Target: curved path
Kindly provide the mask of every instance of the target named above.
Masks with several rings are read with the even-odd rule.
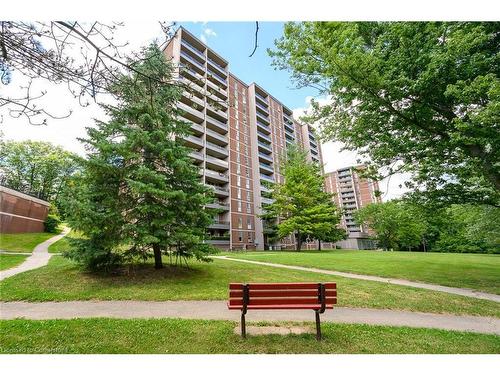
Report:
[[[57,241],[69,233],[70,229],[66,227],[59,235],[56,235],[45,241],[41,243],[36,246],[31,254],[24,262],[17,266],[6,270],[0,271],[0,281],[4,279],[26,271],[38,268],[47,265],[49,260],[53,254],[48,253],[48,247],[53,243]],[[28,255],[30,253],[24,253],[24,255]]]
[[[212,256],[212,258],[227,260],[273,267],[311,272],[344,277],[392,284],[412,287],[448,293],[492,301],[500,303],[500,295],[482,292],[464,288],[459,288],[411,281],[403,279],[398,279],[375,276],[342,272],[322,269],[288,265],[241,259],[233,258],[226,256]]]
[[[227,309],[226,301],[75,301],[67,302],[42,302],[38,303],[24,302],[0,302],[0,319],[11,319],[22,318],[39,320],[50,319],[64,319],[106,317],[113,318],[175,318],[224,320],[239,321],[241,312]],[[433,328],[457,331],[464,331],[500,335],[500,319],[488,317],[466,316],[459,316],[405,311],[339,307],[332,310],[327,310],[322,316],[322,321],[345,323],[358,323],[374,325],[416,327],[425,328]],[[314,322],[314,315],[312,311],[296,310],[286,310],[266,311],[252,310],[247,315],[247,321],[297,321]]]

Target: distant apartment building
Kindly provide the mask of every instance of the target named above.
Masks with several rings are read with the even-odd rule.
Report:
[[[380,191],[377,181],[372,180],[361,177],[359,173],[365,166],[360,165],[340,169],[336,171],[325,174],[325,188],[327,192],[334,194],[334,199],[336,204],[342,211],[341,225],[346,231],[349,238],[336,244],[342,248],[367,249],[375,248],[375,243],[369,238],[370,234],[368,228],[358,225],[355,221],[353,215],[355,211],[372,203],[377,203],[381,202],[381,198],[376,192]]]
[[[230,73],[228,62],[181,26],[165,48],[164,52],[177,68],[176,77],[186,88],[178,105],[184,112],[183,120],[191,124],[192,134],[185,138],[186,145],[192,148],[191,156],[200,169],[202,181],[214,189],[218,201],[211,206],[220,211],[209,229],[211,243],[220,248],[241,249],[262,249],[271,247],[294,247],[293,238],[285,239],[277,244],[270,241],[264,223],[259,217],[264,207],[272,202],[269,193],[268,183],[283,183],[283,177],[280,172],[280,158],[291,144],[298,144],[308,152],[309,159],[322,164],[321,150],[312,128],[294,121],[292,111],[256,83],[247,84]]]

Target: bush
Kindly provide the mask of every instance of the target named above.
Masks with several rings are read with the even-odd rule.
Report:
[[[68,238],[70,245],[70,249],[61,254],[65,257],[74,261],[80,265],[85,269],[91,271],[100,271],[109,272],[123,265],[125,259],[123,254],[113,251],[113,247],[104,240],[92,240],[84,238]]]
[[[52,233],[57,233],[59,225],[61,224],[61,220],[58,216],[53,214],[49,214],[47,217],[46,221],[44,222],[44,226],[45,232]]]

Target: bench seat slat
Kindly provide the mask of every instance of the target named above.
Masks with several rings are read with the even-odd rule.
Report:
[[[248,308],[258,305],[293,305],[297,304],[306,305],[314,305],[319,303],[318,298],[309,298],[251,298],[248,305]],[[242,298],[236,298],[234,299],[230,299],[229,302],[230,305],[239,305],[243,304]],[[324,299],[327,304],[332,304],[336,303],[336,298],[334,297]]]
[[[246,308],[256,310],[280,309],[309,309],[318,310],[321,308],[321,304],[313,305],[309,304],[307,305],[296,304],[294,305],[250,305]],[[244,307],[241,305],[228,305],[228,308],[232,310],[240,310]],[[333,309],[333,304],[325,304],[325,308],[329,309]]]

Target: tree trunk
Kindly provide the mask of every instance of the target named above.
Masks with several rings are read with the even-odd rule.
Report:
[[[321,240],[318,240],[318,250],[321,251]]]
[[[296,251],[300,252],[302,243],[301,235],[300,232],[297,232],[296,237]]]
[[[155,263],[155,269],[159,269],[163,268],[162,260],[162,256],[160,246],[158,243],[154,243],[153,246],[154,255]]]

